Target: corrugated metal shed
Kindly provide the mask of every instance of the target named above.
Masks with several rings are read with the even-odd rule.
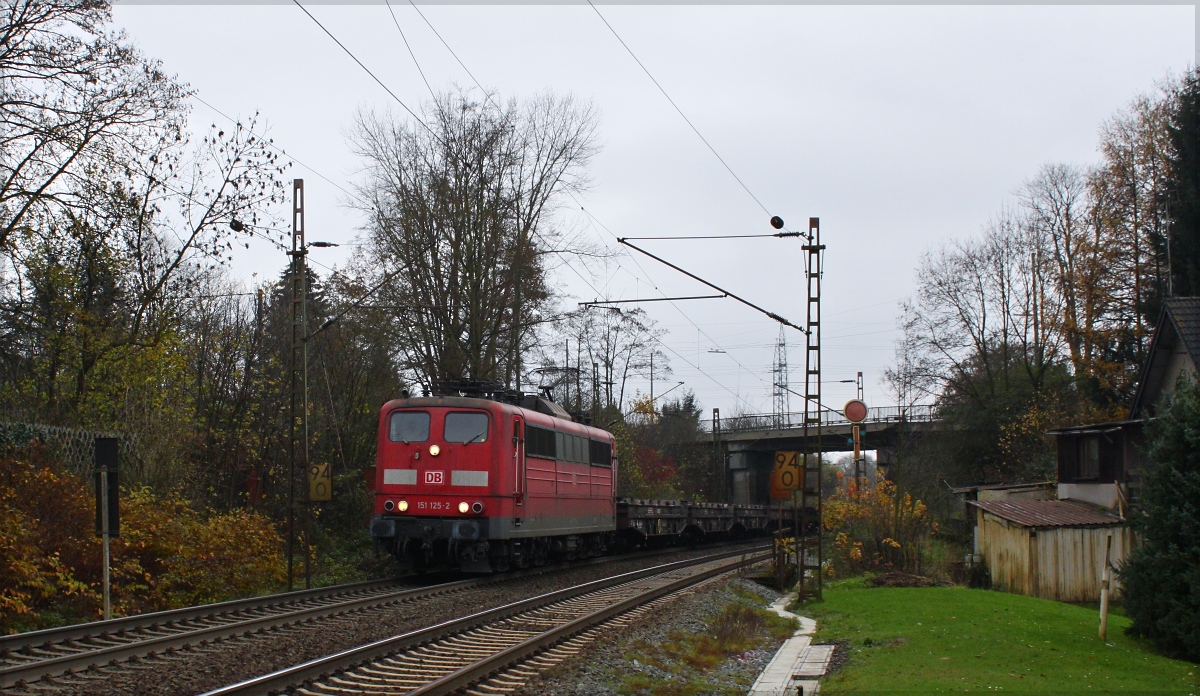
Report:
[[[977,525],[980,553],[984,556],[995,589],[1060,601],[1080,602],[1098,600],[1106,546],[1112,537],[1111,564],[1118,566],[1132,548],[1134,541],[1132,531],[1120,517],[1106,510],[1075,501],[1010,499],[970,502],[977,510]],[[1113,593],[1120,593],[1114,579]]]
[[[1062,527],[1115,525],[1124,523],[1121,518],[1112,513],[1084,503],[1062,500],[1039,500],[1012,499],[1002,500],[970,501],[969,504],[978,507],[987,512],[1025,527]]]

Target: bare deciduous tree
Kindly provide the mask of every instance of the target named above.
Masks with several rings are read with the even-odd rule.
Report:
[[[366,161],[367,179],[359,188],[362,208],[368,216],[366,249],[358,264],[376,278],[393,277],[379,293],[380,304],[389,308],[403,365],[415,382],[428,385],[441,379],[498,379],[513,384],[521,373],[520,354],[533,343],[550,294],[542,251],[561,246],[552,213],[559,194],[585,185],[584,169],[595,151],[596,112],[570,98],[545,94],[522,104],[512,101],[501,107],[489,96],[479,101],[462,91],[443,94],[424,108],[424,123],[405,122],[389,114],[360,113],[352,138],[354,149]]]
[[[11,271],[0,288],[0,362],[6,373],[4,395],[47,420],[76,420],[94,384],[93,374],[107,361],[131,358],[131,351],[156,346],[177,324],[192,293],[206,286],[206,277],[227,261],[237,235],[228,226],[233,219],[256,221],[283,198],[282,166],[270,146],[254,134],[251,126],[237,125],[228,133],[215,127],[195,148],[185,138],[161,140],[148,161],[123,162],[121,167],[90,171],[72,194],[80,206],[42,207],[27,215],[7,258]]]
[[[1049,469],[1049,448],[1042,436],[1047,429],[1081,419],[1094,421],[1121,417],[1147,349],[1146,342],[1169,281],[1166,194],[1170,154],[1170,124],[1179,85],[1168,80],[1153,94],[1139,97],[1102,126],[1099,166],[1046,165],[1017,191],[1018,208],[1001,213],[977,238],[947,244],[921,259],[916,295],[902,305],[902,337],[888,379],[901,401],[909,404],[920,394],[940,400],[943,416],[952,423],[947,468],[968,477],[1037,476]]]
[[[110,4],[102,0],[8,0],[0,5],[0,189],[0,251],[9,248],[12,235],[33,215],[58,215],[63,207],[78,210],[87,204],[80,196],[87,179],[98,171],[117,169],[151,157],[163,138],[179,137],[185,115],[183,101],[189,91],[126,42],[123,35],[109,32]]]
[[[541,363],[553,371],[562,365],[563,349],[571,346],[569,359],[582,371],[577,386],[561,379],[550,385],[561,390],[562,396],[575,410],[585,411],[591,408],[614,408],[625,411],[628,380],[635,377],[649,378],[652,368],[655,379],[663,379],[671,375],[668,357],[661,350],[659,340],[665,331],[658,328],[642,309],[618,311],[594,307],[586,307],[566,315],[553,325],[546,339]],[[576,394],[573,400],[564,398],[573,389]]]

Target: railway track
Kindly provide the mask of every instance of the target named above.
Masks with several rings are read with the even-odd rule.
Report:
[[[426,587],[405,586],[397,580],[377,580],[186,608],[0,637],[0,688],[23,685],[44,678],[79,673],[103,665],[117,664],[131,658],[169,654],[182,648],[380,606],[461,591],[487,584],[506,580],[509,576],[493,576],[438,584]]]
[[[26,686],[57,677],[96,677],[105,669],[138,658],[153,659],[176,655],[179,651],[239,636],[250,636],[285,627],[348,616],[361,611],[471,590],[487,585],[511,582],[564,569],[558,565],[419,587],[407,586],[396,580],[376,580],[145,614],[0,637],[0,689]],[[607,562],[609,557],[572,564],[569,568]],[[630,554],[626,559],[644,554]]]
[[[670,595],[731,570],[770,558],[759,549],[728,551],[626,573],[543,594],[348,650],[209,692],[203,696],[289,693],[307,696],[327,696],[351,694],[403,694],[427,696],[455,693],[476,685],[467,693],[485,696],[509,692],[539,671],[566,658],[598,635],[601,625],[611,621],[629,621],[631,612],[641,612]]]
[[[310,590],[306,590],[138,615],[22,633],[0,636],[0,675],[15,668],[25,667],[63,656],[80,655],[90,651],[120,645],[130,645],[149,638],[188,633],[199,628],[282,613],[288,605],[312,607],[324,605],[348,598],[371,596],[394,589],[400,584],[394,580],[373,580]]]

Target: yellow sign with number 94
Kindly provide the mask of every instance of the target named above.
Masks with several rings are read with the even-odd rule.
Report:
[[[791,498],[792,492],[800,489],[803,471],[800,465],[798,452],[794,451],[775,451],[774,468],[771,475],[771,500],[787,500]]]
[[[313,464],[309,466],[308,474],[309,494],[308,498],[310,502],[330,501],[332,496],[332,485],[331,466],[327,463]]]

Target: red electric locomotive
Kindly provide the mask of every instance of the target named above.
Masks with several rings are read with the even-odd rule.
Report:
[[[615,542],[616,514],[614,499],[617,471],[614,439],[610,432],[578,423],[553,401],[532,395],[488,394],[491,398],[440,396],[392,400],[382,407],[378,439],[375,515],[371,525],[372,536],[406,566],[425,567],[446,564],[471,572],[488,572],[598,555]]]

